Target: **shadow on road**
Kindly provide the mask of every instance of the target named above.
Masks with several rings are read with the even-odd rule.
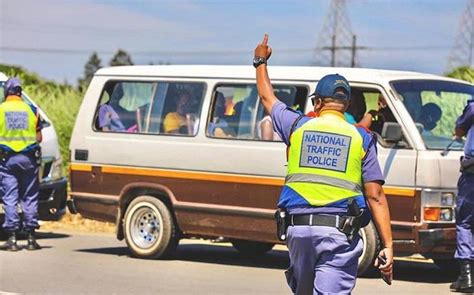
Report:
[[[422,283],[429,283],[440,284],[452,282],[456,280],[457,274],[453,272],[444,271],[436,266],[434,263],[430,263],[425,261],[419,261],[395,260],[394,265],[394,280],[399,281]],[[376,270],[375,272],[363,277],[370,279],[380,279],[380,273]]]
[[[127,247],[112,247],[108,248],[103,248],[87,249],[83,249],[77,250],[75,251],[87,253],[106,254],[120,256],[129,256],[130,254],[130,252]]]
[[[44,232],[38,232],[36,233],[36,237],[38,240],[45,239],[54,239],[67,238],[71,236],[69,235],[60,233]],[[20,232],[18,235],[18,240],[26,240],[27,238],[27,234],[24,232]],[[4,241],[7,239],[7,235],[3,233],[0,238],[0,241]]]
[[[456,280],[457,274],[453,272],[448,272],[442,270],[432,263],[428,263],[413,261],[395,261],[395,266],[394,279],[396,280],[412,282],[437,283],[447,283],[452,282]]]
[[[180,245],[174,259],[197,262],[210,263],[229,265],[236,265],[250,267],[281,269],[286,269],[289,264],[288,252],[280,250],[273,250],[263,255],[253,256],[246,256],[240,253],[231,246],[217,245],[186,244],[184,245]]]
[[[256,256],[245,256],[241,254],[231,246],[221,245],[187,244],[183,244],[178,246],[176,254],[163,260],[176,260],[227,265],[236,265],[240,266],[264,268],[281,269],[285,269],[289,266],[288,251],[273,250],[264,255]],[[78,252],[84,252],[100,254],[105,254],[121,256],[129,256],[130,252],[127,247],[113,247],[109,248],[81,249]]]
[[[179,245],[175,255],[164,260],[175,260],[206,263],[262,268],[280,269],[283,270],[287,268],[289,264],[288,252],[281,250],[273,250],[264,255],[251,257],[242,255],[231,246],[227,244],[218,244],[212,245],[196,243],[196,244],[189,243]],[[448,283],[456,280],[456,274],[446,272],[438,268],[435,264],[425,262],[400,260],[396,260],[394,268],[395,272],[394,279],[400,281],[427,283]],[[112,255],[123,256],[131,256],[127,247],[112,247],[110,248],[82,249],[77,251],[81,252]],[[377,273],[367,278],[370,279],[380,279]]]
[[[36,238],[39,239],[54,239],[67,238],[71,236],[69,235],[60,233],[44,232],[40,232],[36,233]],[[26,238],[26,234],[24,237]]]

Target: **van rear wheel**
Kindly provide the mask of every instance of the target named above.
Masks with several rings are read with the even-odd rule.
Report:
[[[260,255],[266,253],[272,249],[274,245],[273,243],[258,242],[245,240],[232,239],[231,242],[234,248],[238,250],[241,254],[248,256]]]
[[[151,259],[161,258],[173,254],[176,249],[178,242],[177,232],[175,224],[171,214],[169,210],[165,204],[157,198],[149,196],[141,196],[133,200],[128,207],[125,214],[124,229],[125,239],[133,257]]]
[[[358,271],[358,275],[363,276],[369,276],[375,273],[376,269],[374,265],[375,260],[381,248],[380,239],[375,226],[372,221],[368,225],[361,229],[360,228],[359,234],[363,242],[363,252],[359,258]]]

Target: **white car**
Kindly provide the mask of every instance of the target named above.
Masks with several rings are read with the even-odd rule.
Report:
[[[23,92],[23,99],[24,99],[39,109],[40,115],[43,125],[42,133],[43,139],[41,144],[42,154],[42,163],[39,171],[40,183],[39,209],[39,216],[40,220],[58,220],[63,216],[66,211],[67,187],[67,180],[63,173],[62,164],[62,160],[56,132],[52,123],[47,116],[26,93]],[[8,78],[4,73],[0,72],[0,95],[3,101],[3,85]],[[0,218],[3,219],[4,209],[0,205]],[[3,196],[2,192],[0,196]],[[0,198],[0,202],[3,200]]]

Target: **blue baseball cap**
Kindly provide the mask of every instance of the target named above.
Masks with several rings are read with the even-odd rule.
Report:
[[[331,74],[323,77],[318,82],[314,93],[309,96],[312,97],[316,97],[316,98],[320,97],[324,98],[325,97],[330,97],[335,99],[344,100],[349,100],[351,96],[351,90],[350,86],[348,82],[342,75],[336,74]]]
[[[21,85],[20,80],[16,77],[12,77],[8,79],[3,86],[4,90],[4,96],[6,97],[9,95],[21,95],[22,88]]]

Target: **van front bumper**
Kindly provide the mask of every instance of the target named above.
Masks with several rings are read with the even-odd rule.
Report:
[[[419,241],[421,247],[432,247],[437,245],[446,244],[451,244],[455,244],[456,238],[456,228],[439,228],[437,229],[427,229],[418,231],[419,235]]]
[[[433,229],[422,229],[418,230],[418,243],[420,251],[423,255],[429,258],[452,258],[455,250],[456,244],[456,228],[435,228]]]
[[[67,180],[65,177],[58,180],[44,183],[40,183],[39,202],[38,207],[39,219],[47,221],[57,221],[64,215],[66,211],[67,189]]]

